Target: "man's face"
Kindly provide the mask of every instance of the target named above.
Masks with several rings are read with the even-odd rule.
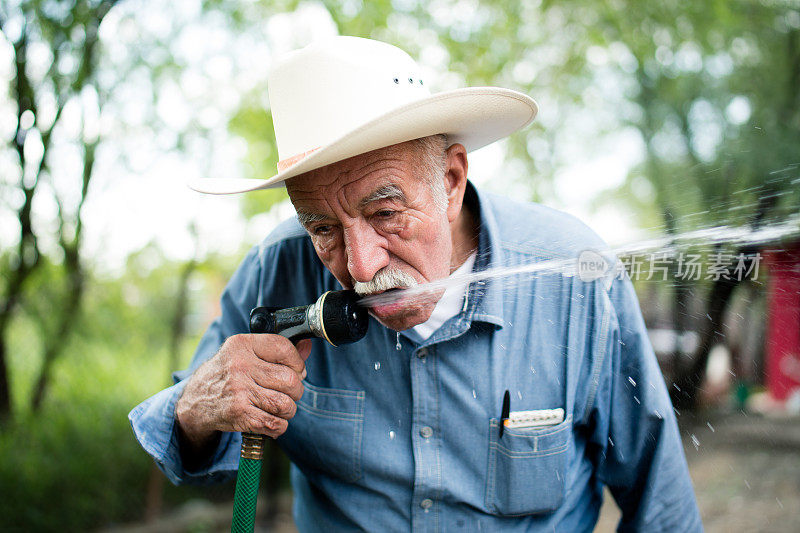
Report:
[[[432,170],[422,168],[419,147],[412,141],[370,152],[308,173],[287,182],[288,193],[301,221],[310,235],[319,258],[345,288],[353,289],[357,282],[370,283],[377,274],[395,270],[419,283],[447,277],[450,272],[452,242],[450,225],[460,211],[460,196],[456,210],[450,200],[452,188],[448,182],[449,171],[442,177],[448,198],[448,206],[436,205],[430,177],[423,174]],[[441,293],[423,301],[404,305],[403,301],[374,307],[371,313],[386,326],[399,331],[420,324],[429,318]],[[397,280],[390,285],[403,286],[404,282]]]

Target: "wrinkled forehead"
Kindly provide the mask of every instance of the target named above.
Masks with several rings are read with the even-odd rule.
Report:
[[[418,153],[413,143],[402,143],[363,154],[314,170],[286,181],[287,192],[296,210],[312,209],[319,204],[341,203],[345,207],[356,207],[380,189],[386,195],[388,187],[403,191],[421,179],[418,170]]]

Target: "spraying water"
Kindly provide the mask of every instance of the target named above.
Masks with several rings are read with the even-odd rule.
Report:
[[[595,253],[613,257],[624,256],[634,256],[649,252],[659,251],[669,256],[684,247],[699,245],[709,247],[725,244],[743,246],[772,243],[792,237],[800,236],[800,217],[786,221],[757,228],[742,226],[715,226],[681,233],[674,235],[662,236],[592,251]],[[508,267],[497,267],[450,277],[406,288],[363,297],[359,302],[361,306],[369,307],[394,303],[402,300],[408,303],[413,303],[427,297],[432,293],[454,286],[513,276],[559,273],[566,276],[578,275],[578,258],[571,257],[534,262]]]

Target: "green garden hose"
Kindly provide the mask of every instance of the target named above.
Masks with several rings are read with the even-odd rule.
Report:
[[[264,436],[251,433],[242,433],[242,445],[235,493],[232,524],[231,529],[232,533],[253,533],[254,525],[264,444]]]

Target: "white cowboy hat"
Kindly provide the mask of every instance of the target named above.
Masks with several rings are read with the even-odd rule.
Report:
[[[447,134],[449,144],[461,143],[469,152],[503,138],[527,125],[535,118],[538,108],[534,100],[524,94],[508,89],[492,87],[473,87],[431,94],[414,60],[404,51],[387,43],[361,38],[341,36],[315,43],[281,57],[271,70],[268,78],[269,96],[279,156],[278,173],[266,179],[201,178],[190,181],[190,187],[199,192],[215,194],[231,194],[279,186],[286,180],[312,170],[376,149],[435,134]]]

